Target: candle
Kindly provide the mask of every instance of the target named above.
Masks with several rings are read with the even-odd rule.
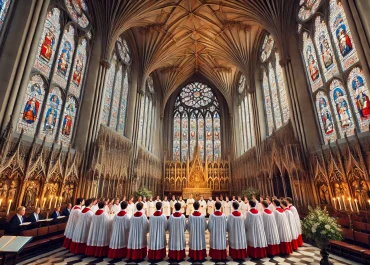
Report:
[[[340,199],[339,196],[337,199],[339,204],[340,210],[342,210]]]
[[[342,197],[344,208],[345,211],[346,209],[346,205],[345,200],[343,195]]]
[[[56,195],[55,199],[55,203],[54,208],[58,207],[57,206],[58,201],[58,197]]]
[[[336,206],[336,198],[333,198],[333,202],[335,210],[337,209]]]
[[[9,203],[7,211],[7,215],[9,215],[10,209],[12,202],[12,200],[9,200]]]
[[[38,202],[38,198],[36,198],[35,208],[37,208]]]
[[[49,208],[47,209],[51,209],[52,202],[53,198],[53,196],[50,196]]]
[[[0,199],[0,207],[2,203],[2,199]]]
[[[355,204],[357,212],[359,212],[359,207],[358,206],[357,199],[353,200],[355,201]]]
[[[368,202],[370,206],[370,198],[368,201]]]
[[[60,196],[59,199],[59,203],[61,206],[62,202],[62,196]]]
[[[351,198],[349,197],[348,199],[351,211],[353,211],[352,203],[351,202]]]
[[[46,199],[44,196],[43,201],[42,208],[44,208],[45,207]]]

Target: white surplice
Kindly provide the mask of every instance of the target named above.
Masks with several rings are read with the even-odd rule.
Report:
[[[127,213],[126,211],[121,211],[114,216],[113,223],[112,235],[110,241],[109,248],[112,249],[122,249],[127,247],[130,225],[130,217]]]
[[[149,226],[147,218],[145,214],[141,214],[139,217],[135,216],[136,214],[131,217],[130,222],[130,228],[129,235],[128,244],[127,248],[130,249],[136,250],[137,249],[142,249],[147,247],[147,238],[148,228]]]
[[[192,214],[192,213],[194,210],[193,205],[195,201],[194,199],[187,199],[186,204],[186,215],[188,215]]]
[[[180,212],[184,214],[186,210],[186,204],[184,200],[180,200],[182,201],[178,201],[181,205],[181,207]]]
[[[229,216],[227,219],[228,243],[229,241],[229,255],[233,258],[235,258],[242,259],[246,257],[246,250],[247,246],[246,233],[244,219],[243,215],[239,212],[237,211],[233,211]]]
[[[99,209],[92,218],[92,219],[87,240],[87,252],[89,252],[89,246],[96,247],[107,247],[109,246],[112,229],[112,220],[109,216],[104,210],[100,209]],[[95,255],[92,253],[86,253],[89,255]]]
[[[126,209],[127,214],[131,217],[132,217],[134,213],[136,208],[134,203],[128,203],[128,205]]]
[[[289,222],[285,213],[279,206],[273,213],[276,221],[279,234],[280,242],[291,242],[292,240],[292,236],[290,228]]]
[[[79,205],[75,205],[71,211],[66,226],[64,234],[66,239],[65,242],[64,247],[69,248],[70,244],[70,240],[72,239],[74,231],[78,221],[79,217],[81,213],[81,208]]]
[[[120,204],[113,204],[112,209],[115,215],[119,213],[121,211],[121,207]]]
[[[230,201],[226,201],[223,203],[223,207],[222,209],[224,210],[222,210],[225,215],[226,216],[228,217],[231,213],[232,206]]]
[[[186,217],[182,214],[177,214],[182,212],[178,211],[180,212],[175,211],[175,213],[171,215],[168,221],[169,240],[168,244],[169,248],[169,250],[173,250],[177,251],[185,249],[186,243],[185,235],[186,227]]]
[[[290,204],[289,208],[293,214],[295,218],[299,234],[301,235],[302,234],[301,223],[299,215],[296,207],[291,204]]]
[[[164,213],[159,215],[155,213],[149,220],[149,241],[148,248],[151,250],[160,250],[165,248],[166,246],[166,237],[167,223],[167,219]],[[156,211],[159,212],[161,211]]]
[[[155,204],[157,204],[153,201],[148,201],[147,204],[148,208],[147,212],[148,210],[148,217],[151,217],[154,213],[156,210]]]
[[[173,214],[176,210],[175,209],[175,205],[177,202],[177,200],[171,200],[170,202],[171,214]]]
[[[93,213],[89,207],[85,207],[82,211],[80,216],[79,217],[77,224],[73,233],[72,242],[72,244],[76,246],[76,244],[86,244],[88,237],[90,227],[93,215]],[[73,249],[72,247],[71,252],[77,254],[76,251],[79,249]]]
[[[273,214],[269,209],[265,209],[262,215],[264,226],[267,244],[270,245],[279,245],[280,243],[279,233],[278,231],[277,224],[275,218]]]
[[[211,200],[208,200],[207,205],[207,214],[210,215],[214,213],[215,209],[215,201]]]
[[[171,213],[170,202],[168,201],[164,201],[162,202],[162,206],[163,214],[167,217],[169,217]]]
[[[273,203],[270,203],[268,206],[268,210],[269,208],[271,212],[272,210],[272,212],[276,209]]]
[[[91,211],[95,214],[95,212],[99,209],[98,204],[97,202],[96,204],[91,207]]]
[[[206,229],[207,231],[207,223],[205,217],[198,211],[194,211],[188,218],[187,229],[189,232],[189,248],[193,250],[201,250],[206,249],[205,234]],[[200,213],[200,215],[196,214]]]
[[[227,224],[227,220],[226,216],[219,211],[216,210],[215,212],[210,215],[208,222],[208,229],[210,233],[210,248],[216,250],[225,250],[226,248],[226,240]]]
[[[287,207],[284,212],[285,212],[286,215],[289,222],[291,232],[293,241],[294,240],[297,240],[299,236],[299,229],[298,231],[296,220],[293,213]]]
[[[252,208],[252,209],[248,211],[247,216],[245,220],[247,243],[248,247],[247,248],[248,256],[255,258],[262,258],[266,257],[267,245],[263,222],[262,218],[259,212],[256,208]]]
[[[239,202],[238,200],[239,205],[238,209],[242,214],[242,210],[244,206],[244,202],[242,201]]]
[[[143,209],[142,210],[144,214],[148,216],[148,206],[147,202],[142,201],[143,205]]]
[[[200,211],[202,215],[206,216],[207,204],[205,200],[200,200],[198,201],[200,205],[199,211]]]
[[[245,203],[244,201],[243,204],[240,211],[241,211],[242,214],[245,219],[247,215],[247,213],[250,209],[249,204],[248,202]]]

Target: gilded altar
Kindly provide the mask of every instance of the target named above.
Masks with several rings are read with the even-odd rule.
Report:
[[[165,195],[176,194],[182,194],[183,198],[188,198],[191,193],[195,198],[199,198],[199,196],[203,196],[206,198],[220,194],[228,194],[230,181],[230,171],[229,162],[220,160],[209,162],[201,162],[199,149],[196,147],[193,155],[193,159],[182,162],[178,161],[165,161]]]

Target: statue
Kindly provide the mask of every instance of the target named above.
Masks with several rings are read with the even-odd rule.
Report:
[[[8,200],[10,200],[14,201],[15,196],[17,189],[17,185],[15,181],[13,181],[15,180],[11,181],[10,190],[9,188],[8,196]]]
[[[0,189],[1,193],[0,192],[0,197],[6,199],[7,197],[8,191],[8,187],[7,182],[5,182],[2,184],[2,188]]]
[[[38,188],[38,184],[32,181],[27,187],[26,192],[25,190],[25,194],[24,205],[27,207],[31,207],[35,201],[35,196],[36,198]]]

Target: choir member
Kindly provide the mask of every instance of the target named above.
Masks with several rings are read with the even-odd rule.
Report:
[[[138,212],[137,211],[136,205],[139,203],[143,203],[143,210],[142,210],[145,215],[145,213],[144,206],[145,208],[144,203],[142,200],[142,198],[143,197],[139,196],[136,203],[135,202],[134,212]]]
[[[115,199],[115,201],[112,207],[114,214],[118,214],[116,213],[120,212],[121,208],[119,203],[119,199]]]
[[[223,212],[227,218],[230,215],[231,211],[232,204],[229,201],[228,195],[227,197],[226,195],[225,202],[223,204]]]
[[[246,197],[245,195],[243,204],[241,208],[241,212],[244,218],[246,218],[247,214],[247,213],[250,209],[250,208],[247,196]]]
[[[268,196],[266,197],[266,201],[268,204],[268,209],[273,212],[275,209],[275,207],[272,202],[270,197]]]
[[[98,209],[98,200],[95,198],[90,198],[93,200],[91,209],[90,209],[94,214]],[[104,198],[100,200],[105,200]]]
[[[290,226],[286,215],[283,210],[280,206],[280,201],[275,199],[273,203],[276,209],[273,212],[277,225],[280,241],[280,253],[284,255],[288,255],[292,253],[293,252],[292,243],[291,245],[292,237]]]
[[[126,201],[126,196],[123,196],[123,197],[120,203]]]
[[[143,200],[143,212],[147,217],[148,215],[148,206],[146,197],[144,195]]]
[[[182,207],[181,203],[177,202],[174,206],[176,211],[170,216],[168,223],[169,239],[169,251],[168,256],[170,259],[178,261],[184,259],[186,255],[185,252],[186,241],[185,237],[186,225],[186,219],[181,211]]]
[[[70,214],[72,209],[72,204],[70,203],[68,203],[66,207],[63,211],[62,214],[63,216],[67,216],[67,218]]]
[[[193,206],[195,211],[189,216],[187,227],[189,232],[189,257],[196,261],[200,261],[206,258],[207,255],[206,252],[205,231],[207,230],[207,225],[205,217],[199,210],[200,206],[199,202],[194,202]]]
[[[247,252],[248,256],[255,259],[260,258],[265,258],[267,255],[267,245],[262,216],[261,216],[259,212],[256,208],[255,209],[256,205],[255,201],[251,200],[249,203],[251,208],[247,213],[247,218],[246,216],[245,222],[247,242],[248,247],[247,248]]]
[[[17,208],[17,214],[16,214],[10,219],[9,224],[9,233],[13,235],[17,235],[22,231],[26,228],[25,227],[20,225],[22,224],[26,221],[25,216],[25,210],[26,208],[22,206],[21,206]],[[4,258],[5,260],[5,257]]]
[[[277,226],[275,218],[272,212],[268,207],[269,206],[267,201],[263,201],[262,204],[264,210],[262,214],[263,221],[266,238],[267,243],[268,245],[267,250],[267,254],[268,256],[272,256],[279,255],[280,253],[280,240]]]
[[[135,209],[135,205],[133,201],[133,197],[131,197],[128,203],[127,209],[127,213],[130,217],[133,216],[133,215],[135,211],[136,208],[137,210],[137,206]]]
[[[82,206],[85,202],[83,198],[79,198],[76,200],[76,204],[71,211],[71,213],[68,219],[68,221],[66,225],[65,232],[64,231],[65,238],[63,243],[63,247],[69,249],[70,247],[74,231],[77,224],[78,219],[81,213],[81,208]]]
[[[182,196],[180,196],[178,202],[179,204],[180,202],[181,206],[180,212],[183,214],[185,214],[186,209],[186,205],[185,201],[184,201]]]
[[[170,203],[167,199],[167,196],[164,196],[164,199],[162,203],[163,210],[163,214],[167,217],[165,218],[169,218],[169,217],[171,213]]]
[[[81,215],[79,216],[77,224],[73,233],[72,240],[70,247],[70,252],[74,254],[84,254],[86,250],[86,245],[90,227],[93,215],[94,215],[91,209],[93,201],[92,199],[89,199],[85,201],[85,208],[81,211]]]
[[[214,213],[215,203],[212,198],[213,197],[209,197],[209,199],[207,203],[207,212],[208,216],[209,216]]]
[[[298,248],[298,243],[299,233],[294,215],[288,207],[288,202],[284,200],[282,201],[281,202],[281,206],[283,209],[286,215],[289,222],[289,224],[292,236],[292,244],[293,250],[297,250]]]
[[[236,201],[236,197],[234,196],[232,196],[231,204]],[[240,206],[240,205],[239,204],[239,206]]]
[[[244,219],[240,212],[238,211],[239,205],[237,202],[234,202],[232,206],[233,206],[233,212],[229,216],[227,220],[227,226],[229,245],[229,256],[234,259],[245,259],[247,255],[246,246],[247,248],[246,232],[245,228]]]
[[[299,234],[298,241],[298,245],[299,247],[303,246],[302,231],[300,218],[296,207],[291,203],[293,203],[293,199],[289,197],[287,197],[286,200],[288,203],[288,207],[291,211],[293,214],[295,218]]]
[[[59,204],[54,210],[52,214],[51,213],[51,218],[56,219],[61,216],[60,211],[61,208]]]
[[[147,245],[148,221],[146,215],[142,213],[143,206],[142,202],[136,205],[137,211],[130,219],[130,229],[128,242],[127,253],[127,258],[131,260],[139,260],[144,259],[147,255]]]
[[[152,199],[152,197],[151,195],[147,204],[148,212],[148,217],[150,217],[154,214],[155,210],[155,203]]]
[[[210,215],[208,223],[208,229],[210,233],[210,247],[209,256],[214,260],[225,260],[227,256],[226,247],[227,220],[225,215],[221,211],[221,203],[216,201],[215,206],[216,210],[212,213]]]
[[[27,221],[33,223],[35,223],[42,219],[43,219],[40,213],[41,211],[41,210],[38,206],[33,213],[28,216]],[[68,226],[68,223],[67,224]]]
[[[166,257],[166,238],[167,222],[167,218],[165,214],[161,211],[163,204],[160,202],[156,202],[156,211],[150,219],[149,222],[149,243],[148,245],[149,249],[148,254],[148,258],[155,261],[160,260]]]
[[[97,210],[92,218],[92,220],[87,240],[85,255],[89,256],[102,257],[107,256],[109,249],[109,245],[111,233],[111,228],[112,224],[109,215],[104,210],[105,205],[104,202],[99,202],[98,205],[99,210]]]
[[[113,222],[113,229],[111,238],[109,246],[108,258],[118,259],[119,258],[123,258],[127,256],[127,248],[129,232],[130,224],[130,216],[128,216],[126,211],[128,204],[126,201],[122,201],[120,205],[122,210],[117,213],[114,217]]]
[[[200,198],[199,202],[200,206],[199,211],[200,211],[202,215],[206,216],[207,204],[203,197],[204,196],[200,196]]]
[[[239,206],[238,210],[243,214],[244,203],[241,199],[241,196],[239,196],[238,195],[237,200],[239,204]]]
[[[160,197],[158,194],[156,197],[155,203],[160,202],[161,202]]]
[[[171,201],[170,202],[171,214],[172,214],[176,211],[174,205],[175,207],[175,205],[177,202],[175,198],[175,195],[173,195]]]
[[[195,201],[193,198],[193,196],[191,193],[188,200],[187,198],[186,205],[186,216],[190,216],[191,213],[192,215],[193,209],[194,211],[193,205]]]

